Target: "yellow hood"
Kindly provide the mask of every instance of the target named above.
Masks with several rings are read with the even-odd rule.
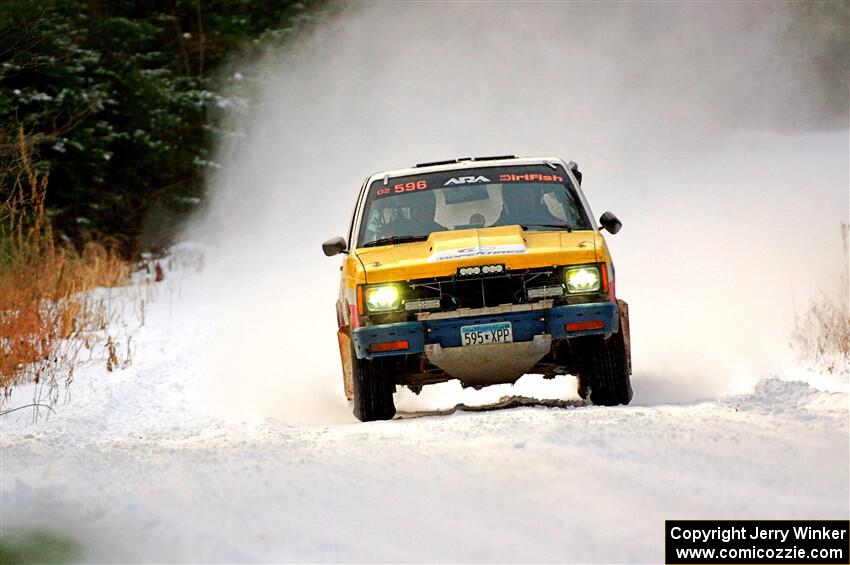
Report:
[[[366,280],[368,284],[454,275],[458,267],[487,264],[504,264],[510,269],[523,269],[570,264],[590,263],[603,260],[597,252],[604,248],[604,242],[598,234],[591,230],[569,232],[561,231],[525,231],[519,226],[502,226],[489,228],[434,232],[426,241],[370,248],[359,248],[354,253],[365,270]]]

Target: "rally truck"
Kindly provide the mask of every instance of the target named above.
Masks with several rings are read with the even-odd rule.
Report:
[[[457,379],[466,388],[516,382],[523,374],[576,375],[579,395],[597,405],[628,404],[632,397],[628,305],[616,297],[615,268],[601,229],[617,234],[622,224],[611,211],[600,215],[598,228],[581,188],[582,175],[575,163],[555,158],[523,158],[502,156],[454,159],[372,174],[360,188],[347,238],[337,237],[322,243],[325,256],[344,254],[337,310],[339,348],[345,392],[359,421],[390,419],[396,414],[393,397],[397,386],[407,386],[417,394],[426,385]]]

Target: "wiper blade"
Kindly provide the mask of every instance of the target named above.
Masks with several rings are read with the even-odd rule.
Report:
[[[428,235],[406,235],[404,236],[393,236],[382,238],[366,243],[361,247],[369,247],[405,243],[428,240]]]
[[[562,224],[548,224],[543,223],[539,224],[520,224],[523,229],[527,230],[531,227],[541,227],[556,228],[565,230],[569,232],[572,232],[572,227],[568,225]]]

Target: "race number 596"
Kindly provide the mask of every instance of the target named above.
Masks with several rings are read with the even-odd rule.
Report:
[[[423,180],[413,181],[401,183],[394,185],[393,189],[395,193],[400,193],[409,192],[417,190],[422,190],[427,188],[427,181]]]

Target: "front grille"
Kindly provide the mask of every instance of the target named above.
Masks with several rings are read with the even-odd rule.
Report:
[[[548,269],[518,270],[496,275],[460,279],[449,277],[426,280],[410,281],[406,297],[411,300],[424,299],[440,301],[440,309],[444,311],[462,308],[479,308],[497,306],[507,304],[519,304],[529,302],[527,288],[562,285],[563,281],[561,269],[552,268]]]

